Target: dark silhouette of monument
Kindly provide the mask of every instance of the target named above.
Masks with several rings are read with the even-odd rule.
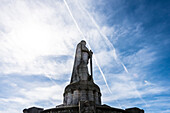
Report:
[[[71,80],[70,84],[66,86],[63,96],[64,96],[63,104],[59,105],[54,108],[44,110],[43,108],[39,108],[33,107],[28,109],[24,109],[23,112],[24,113],[144,113],[144,110],[135,107],[135,108],[124,109],[126,110],[111,107],[107,105],[102,105],[101,102],[101,94],[99,86],[95,84],[93,80],[92,61],[92,57],[93,53],[90,49],[90,52],[86,46],[86,42],[83,40],[77,45],[74,63]],[[88,64],[90,60],[90,69],[89,69],[88,68]],[[89,75],[89,71],[87,70],[90,70],[90,74]]]

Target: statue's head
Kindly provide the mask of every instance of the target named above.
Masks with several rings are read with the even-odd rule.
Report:
[[[86,41],[84,39],[83,41],[82,39],[81,44],[86,45]]]

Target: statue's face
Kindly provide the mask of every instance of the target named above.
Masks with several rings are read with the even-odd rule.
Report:
[[[86,42],[84,41],[80,42],[83,44],[81,45],[86,45]]]

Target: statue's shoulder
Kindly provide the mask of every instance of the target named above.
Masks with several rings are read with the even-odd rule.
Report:
[[[77,43],[76,54],[77,56],[77,54],[81,55],[81,43],[79,43],[78,45]]]
[[[80,47],[81,45],[81,43],[79,43],[78,42],[77,47]]]

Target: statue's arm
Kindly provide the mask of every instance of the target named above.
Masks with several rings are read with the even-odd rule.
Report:
[[[82,48],[82,52],[86,52],[89,53],[89,50],[83,49]]]
[[[90,52],[87,48],[87,50],[82,48],[82,52],[87,52],[88,53],[91,58],[93,53],[90,49]]]

